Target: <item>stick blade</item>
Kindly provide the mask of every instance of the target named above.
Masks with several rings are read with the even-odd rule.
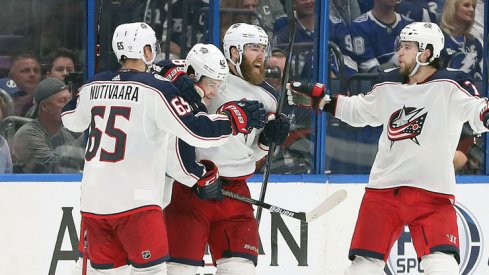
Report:
[[[326,198],[322,203],[312,210],[306,213],[306,222],[311,222],[315,220],[325,214],[332,209],[340,204],[346,199],[347,195],[347,194],[346,190],[338,190],[331,195]]]

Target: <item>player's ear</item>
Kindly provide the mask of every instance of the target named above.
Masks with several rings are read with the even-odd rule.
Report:
[[[231,47],[230,52],[231,50],[231,59],[235,62],[237,62],[239,59],[239,53],[236,47]]]
[[[419,61],[423,62],[428,62],[429,60],[432,55],[432,49],[429,47],[427,47],[423,52],[421,56],[422,60]]]

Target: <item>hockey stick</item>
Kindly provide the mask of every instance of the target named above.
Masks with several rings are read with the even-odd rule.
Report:
[[[263,202],[244,196],[223,189],[222,191],[224,196],[257,206],[261,208],[265,208],[272,212],[278,213],[289,217],[308,222],[308,223],[313,221],[325,214],[341,203],[345,200],[347,196],[347,192],[344,190],[339,190],[335,192],[329,196],[322,202],[312,210],[307,212],[297,212],[289,210]]]
[[[294,12],[292,4],[292,0],[288,0],[286,3],[286,10],[288,18],[289,33],[288,56],[287,55],[282,82],[282,86],[277,105],[276,114],[281,114],[283,103],[285,101],[286,89],[286,84],[288,83],[292,61],[293,55],[293,48],[295,37],[295,19]],[[269,146],[269,150],[267,156],[265,166],[264,176],[260,194],[259,198],[259,202],[264,202],[267,186],[270,174],[271,167],[273,158],[273,154],[275,150],[276,145],[273,141]],[[256,215],[256,219],[259,225],[261,217],[262,211],[261,207],[258,206]]]

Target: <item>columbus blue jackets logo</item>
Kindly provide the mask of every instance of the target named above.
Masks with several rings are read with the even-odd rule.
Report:
[[[427,114],[427,112],[423,113],[422,112],[424,108],[419,109],[412,107],[407,107],[403,106],[403,108],[394,112],[391,116],[389,120],[388,129],[388,137],[391,142],[391,147],[397,141],[409,139],[419,145],[417,138],[421,134]]]

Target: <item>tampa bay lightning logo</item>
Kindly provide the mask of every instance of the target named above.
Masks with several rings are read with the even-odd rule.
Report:
[[[479,71],[479,60],[477,52],[473,49],[466,52],[459,52],[453,55],[448,63],[448,67],[451,68],[458,69],[470,75],[477,80],[481,78]]]
[[[394,112],[391,116],[389,120],[388,129],[388,137],[391,142],[391,148],[395,141],[410,139],[414,142],[419,145],[417,138],[421,133],[427,114],[427,112],[421,113],[424,108],[419,109],[412,107],[404,107]]]
[[[457,217],[459,236],[460,251],[461,261],[459,266],[461,275],[479,275],[479,273],[474,273],[477,269],[482,260],[483,250],[482,246],[484,242],[481,227],[474,215],[465,207],[461,204],[457,202],[455,206]],[[412,244],[411,236],[406,226],[397,242],[393,246],[384,271],[388,275],[397,275],[404,274],[415,275],[424,274],[424,271],[420,265],[416,253]]]

